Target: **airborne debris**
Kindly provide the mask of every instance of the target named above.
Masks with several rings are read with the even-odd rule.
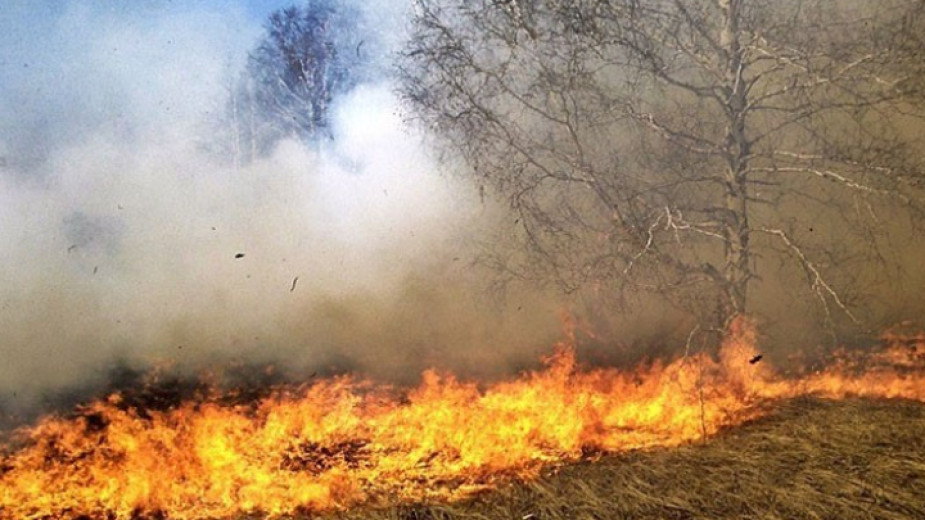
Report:
[[[243,258],[246,255],[243,253],[237,253],[234,258],[237,259]]]
[[[763,355],[761,354],[757,354],[749,360],[750,365],[751,364],[755,364],[762,360],[763,359]]]
[[[299,277],[297,276],[293,278],[290,290],[290,292],[293,292],[295,290]]]

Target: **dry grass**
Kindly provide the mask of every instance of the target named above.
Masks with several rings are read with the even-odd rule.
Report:
[[[586,519],[925,519],[925,405],[916,402],[853,400],[840,402],[800,399],[779,404],[770,416],[721,434],[702,444],[650,452],[636,452],[564,466],[531,483],[515,483],[456,504],[423,504],[383,509],[354,510],[315,518],[353,520],[511,519],[515,520]]]

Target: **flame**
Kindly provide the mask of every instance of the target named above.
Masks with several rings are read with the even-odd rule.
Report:
[[[756,363],[755,330],[745,319],[735,322],[716,359],[699,353],[669,363],[657,362],[626,372],[603,368],[581,370],[568,343],[559,344],[542,369],[513,380],[484,387],[435,371],[424,372],[420,387],[404,392],[343,376],[300,388],[276,388],[269,397],[247,405],[227,405],[214,398],[195,399],[167,410],[145,410],[127,406],[118,394],[84,407],[76,417],[49,417],[20,432],[0,457],[0,519],[93,517],[123,519],[161,515],[177,520],[227,517],[244,513],[273,516],[409,501],[461,498],[510,478],[532,478],[543,468],[592,454],[686,443],[767,413],[768,401],[810,394],[839,399],[850,395],[925,400],[925,342],[885,336],[890,348],[873,358],[875,367],[846,355],[831,367],[794,380],[781,378],[767,363]]]

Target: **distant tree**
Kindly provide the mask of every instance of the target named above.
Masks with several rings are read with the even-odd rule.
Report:
[[[361,13],[348,4],[331,0],[310,0],[304,4],[275,11],[268,18],[263,36],[250,54],[243,74],[232,90],[226,116],[230,120],[232,148],[236,162],[245,162],[267,152],[281,139],[294,138],[308,143],[331,138],[331,107],[336,97],[349,91],[371,73],[369,49],[364,49],[371,35],[364,35]]]
[[[886,230],[922,225],[925,178],[922,141],[925,5],[921,1],[735,0],[417,0],[414,27],[402,68],[402,91],[416,114],[468,160],[476,181],[504,195],[515,213],[522,254],[492,255],[493,265],[508,277],[556,281],[565,291],[601,286],[617,294],[652,293],[698,317],[704,328],[719,331],[735,315],[754,310],[749,289],[763,274],[781,270],[806,282],[788,290],[796,300],[814,298],[830,329],[860,321],[861,301],[853,298],[889,260]]]

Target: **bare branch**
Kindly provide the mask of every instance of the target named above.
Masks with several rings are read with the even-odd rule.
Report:
[[[827,317],[831,318],[828,302],[829,297],[843,313],[857,325],[861,325],[860,321],[846,305],[839,294],[828,282],[822,274],[818,266],[807,257],[803,248],[794,242],[787,233],[780,229],[765,228],[761,227],[754,230],[778,237],[793,255],[798,259],[800,264],[813,281],[811,287],[824,309]]]

